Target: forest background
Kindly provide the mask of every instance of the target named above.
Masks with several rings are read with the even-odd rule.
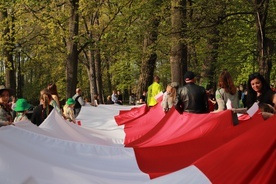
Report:
[[[198,83],[205,87],[209,86],[215,89],[218,76],[222,70],[227,69],[232,75],[236,85],[245,84],[250,73],[259,71],[272,85],[276,84],[275,60],[276,24],[276,0],[150,0],[18,0],[0,0],[0,23],[1,27],[0,38],[1,51],[0,56],[0,83],[14,89],[17,98],[23,97],[33,104],[38,104],[39,92],[50,83],[55,83],[62,101],[74,95],[76,87],[80,87],[83,91],[83,95],[90,98],[98,93],[101,103],[105,102],[107,96],[115,89],[123,92],[123,96],[126,102],[130,93],[135,93],[138,97],[152,82],[154,74],[161,78],[161,84],[164,86],[173,81],[183,84],[183,75],[188,70],[194,71],[197,76]]]

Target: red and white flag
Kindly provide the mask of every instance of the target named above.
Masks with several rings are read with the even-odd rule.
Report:
[[[275,149],[276,139],[276,117],[264,121],[260,115],[256,114],[252,118],[240,121],[239,125],[233,126],[232,114],[230,110],[219,113],[200,114],[191,114],[185,113],[181,115],[172,108],[167,114],[163,112],[161,106],[157,105],[148,109],[144,106],[99,105],[98,107],[84,106],[77,118],[81,122],[82,126],[65,121],[57,112],[53,111],[43,123],[38,127],[29,122],[19,122],[12,126],[0,127],[0,183],[8,184],[13,183],[34,183],[45,184],[52,183],[67,184],[76,183],[89,184],[93,183],[132,184],[147,183],[151,184],[184,183],[276,183],[276,153]]]

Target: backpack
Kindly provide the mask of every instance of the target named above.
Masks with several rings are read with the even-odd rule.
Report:
[[[81,108],[81,104],[79,103],[78,98],[81,96],[77,96],[75,99],[75,104],[74,109],[78,109]]]

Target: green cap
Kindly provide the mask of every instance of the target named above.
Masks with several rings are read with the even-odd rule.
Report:
[[[75,104],[75,100],[71,98],[67,98],[69,99],[66,101],[66,104],[70,105]]]
[[[16,102],[15,106],[14,111],[20,111],[18,112],[23,111],[29,110],[28,109],[32,106],[25,100],[27,99],[22,98],[20,100],[19,98]]]

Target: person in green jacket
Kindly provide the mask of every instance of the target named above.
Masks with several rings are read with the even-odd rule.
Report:
[[[153,83],[148,87],[147,98],[147,104],[149,107],[153,106],[157,104],[157,102],[155,98],[156,95],[161,92],[162,88],[161,90],[161,85],[159,84],[160,80],[161,79],[157,76],[155,76],[154,79]]]

